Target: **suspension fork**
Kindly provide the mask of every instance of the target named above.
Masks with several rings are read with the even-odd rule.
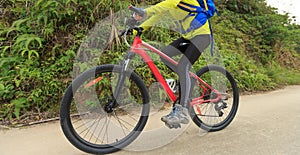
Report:
[[[113,95],[114,96],[113,100],[112,105],[109,105],[114,108],[114,107],[118,106],[117,103],[118,98],[119,100],[119,95],[121,91],[123,86],[124,86],[125,79],[126,77],[126,73],[128,70],[128,66],[130,61],[135,55],[135,53],[131,52],[129,52],[122,64],[122,66],[120,74],[118,78],[117,84]]]

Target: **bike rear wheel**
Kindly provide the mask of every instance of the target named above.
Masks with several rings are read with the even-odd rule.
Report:
[[[95,154],[103,154],[115,152],[129,145],[132,141],[136,139],[143,129],[147,121],[149,112],[149,95],[146,87],[138,75],[131,71],[126,71],[124,75],[126,75],[123,86],[118,96],[115,106],[109,109],[107,106],[114,101],[116,94],[113,94],[115,88],[119,77],[121,73],[121,66],[111,65],[103,65],[87,71],[78,76],[67,89],[63,97],[60,109],[60,119],[62,129],[67,139],[77,148],[85,152]]]
[[[203,129],[211,132],[214,131],[218,131],[223,129],[229,125],[234,118],[237,112],[239,101],[239,94],[237,85],[232,75],[222,67],[214,65],[210,65],[202,68],[195,74],[199,77],[214,89],[218,91],[222,95],[222,99],[217,102],[211,102],[190,106],[189,109],[190,114],[193,121],[196,125]],[[211,99],[216,98],[216,94],[211,91],[203,92],[204,90],[199,87],[195,86],[193,92],[193,98],[197,97],[202,94],[207,94],[204,96],[204,100],[208,100]]]

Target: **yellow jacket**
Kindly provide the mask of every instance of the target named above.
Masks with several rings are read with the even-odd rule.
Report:
[[[169,12],[172,17],[179,21],[184,19],[189,13],[177,7],[177,5],[181,2],[182,2],[196,6],[200,6],[197,0],[165,0],[155,5],[145,9],[147,17],[148,16],[152,16],[142,24],[140,26],[146,29],[153,25],[158,21],[159,21],[161,17],[160,15]],[[210,34],[210,31],[208,21],[204,24],[204,25],[197,29],[188,33],[182,35],[186,39],[190,39],[198,35],[203,34]],[[189,28],[191,23],[194,18],[195,17],[190,17],[188,18],[182,22],[182,28],[185,30]]]

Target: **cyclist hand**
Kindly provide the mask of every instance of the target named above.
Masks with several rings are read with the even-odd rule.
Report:
[[[135,13],[134,12],[133,16],[136,21],[140,21],[144,18],[139,15]]]
[[[132,30],[128,31],[128,35],[135,35],[133,36],[137,35],[138,31],[137,33],[137,30],[131,29]]]
[[[127,31],[127,35],[135,35],[133,36],[137,35],[138,31],[137,33],[137,30],[132,29]],[[124,35],[126,31],[125,30],[121,30],[120,32],[119,30],[119,36],[120,36]]]
[[[137,21],[141,21],[146,15],[146,11],[145,10],[141,8],[137,8],[137,9],[139,13],[135,13],[133,14],[133,18]]]

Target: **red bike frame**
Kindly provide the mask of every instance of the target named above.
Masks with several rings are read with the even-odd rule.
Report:
[[[158,81],[163,87],[172,101],[175,102],[177,98],[170,88],[154,63],[151,58],[144,49],[145,48],[159,55],[166,60],[175,65],[179,64],[174,60],[162,52],[150,45],[142,41],[140,37],[136,36],[134,39],[133,44],[130,51],[141,56],[148,66]],[[222,97],[220,93],[216,90],[214,89],[208,84],[200,78],[195,74],[191,72],[190,71],[190,76],[198,80],[198,84],[201,88],[203,90],[201,96],[193,99],[192,100],[190,104],[191,106],[212,102],[218,102]],[[217,96],[217,97],[213,99],[205,100],[204,97],[206,95],[210,95],[206,93],[210,93],[213,92],[218,95]],[[197,110],[201,116],[201,111],[199,107],[197,105]]]

